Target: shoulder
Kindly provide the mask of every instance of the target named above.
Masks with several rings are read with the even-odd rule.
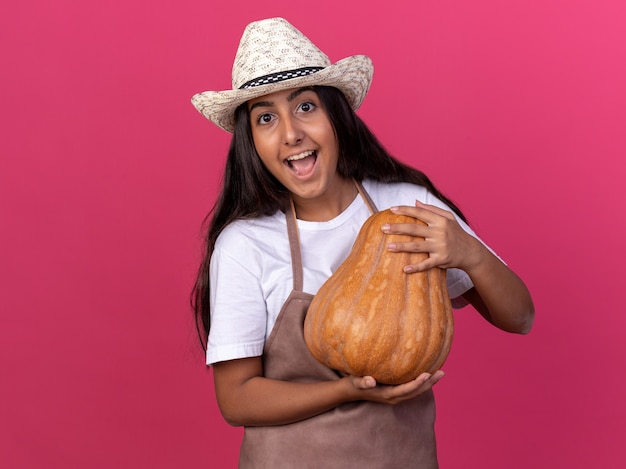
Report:
[[[217,238],[214,250],[214,255],[226,255],[236,261],[246,264],[256,261],[258,263],[268,256],[276,256],[276,248],[284,244],[288,238],[285,218],[283,212],[278,212],[273,215],[250,219],[243,219],[237,220],[227,226]]]
[[[433,194],[426,188],[422,186],[410,183],[387,183],[365,179],[362,184],[374,201],[379,210],[383,210],[394,206],[401,205],[414,206],[416,200],[428,205],[432,205],[452,213],[465,231],[476,237],[476,233],[467,223],[460,219],[447,204]]]
[[[402,182],[386,183],[367,179],[362,182],[364,187],[376,204],[379,210],[383,210],[396,205],[414,205],[416,200],[426,203],[430,203],[435,198],[425,187],[414,184]]]
[[[240,219],[233,222],[226,226],[217,238],[215,248],[230,251],[239,249],[248,242],[253,240],[255,245],[267,237],[286,236],[286,224],[284,214],[278,212],[273,215],[248,219]]]

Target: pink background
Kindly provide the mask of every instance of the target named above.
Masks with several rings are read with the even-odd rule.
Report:
[[[290,19],[335,60],[357,53],[369,54],[377,67],[372,88],[360,114],[395,155],[427,172],[466,212],[476,229],[527,282],[538,308],[535,328],[528,337],[511,336],[490,327],[470,308],[458,312],[456,336],[445,379],[437,386],[439,450],[442,468],[626,468],[626,394],[623,298],[626,224],[623,163],[626,153],[626,4],[621,0],[473,0],[384,2],[384,10],[364,8],[361,0],[321,0],[312,5],[292,1],[256,2],[110,0],[106,2],[22,0],[0,6],[1,87],[0,192],[0,461],[6,468],[124,468],[235,467],[241,430],[225,425],[216,407],[210,374],[196,345],[188,299],[201,247],[200,223],[214,201],[229,137],[195,112],[188,99],[197,91],[230,88],[230,67],[244,25],[254,19],[281,15]]]

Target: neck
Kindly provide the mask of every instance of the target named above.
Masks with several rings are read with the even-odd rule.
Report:
[[[352,179],[342,179],[331,192],[329,191],[321,196],[314,199],[305,199],[294,195],[293,200],[297,218],[306,221],[329,221],[341,214],[354,200],[358,193],[357,187]]]

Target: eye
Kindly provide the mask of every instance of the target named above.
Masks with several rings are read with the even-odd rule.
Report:
[[[306,113],[313,111],[316,107],[317,106],[313,103],[309,101],[305,101],[307,102],[304,102],[299,105],[299,110]]]
[[[264,125],[269,123],[272,122],[273,118],[272,114],[266,113],[262,113],[264,114],[260,114],[257,118],[257,123],[261,125]]]

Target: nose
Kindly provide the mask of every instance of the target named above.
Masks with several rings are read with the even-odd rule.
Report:
[[[296,119],[288,116],[282,118],[282,134],[284,145],[291,146],[299,144],[303,139],[303,131],[299,125]]]

